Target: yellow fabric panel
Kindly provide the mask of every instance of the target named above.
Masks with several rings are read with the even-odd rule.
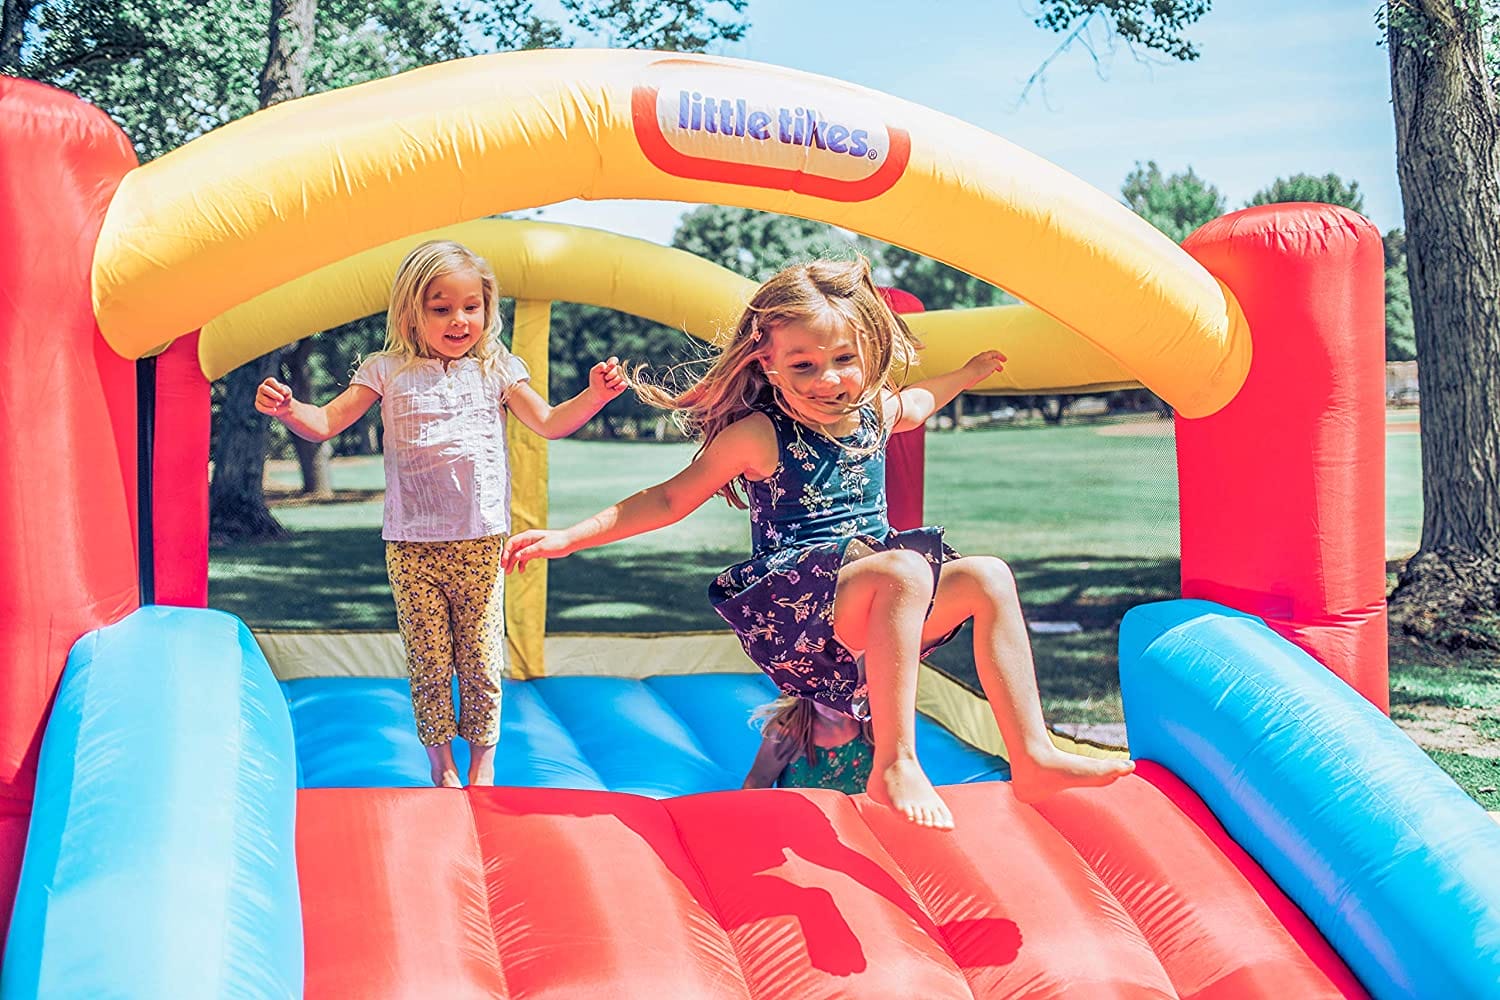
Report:
[[[560,633],[546,636],[544,644],[549,676],[608,676],[633,678],[694,673],[758,673],[732,632],[647,634]],[[254,634],[278,681],[316,677],[407,677],[402,640],[398,632],[319,632],[259,630]]]
[[[924,663],[918,675],[917,709],[945,727],[961,740],[984,751],[1010,759],[987,700],[944,673]],[[1129,756],[1127,751],[1102,747],[1076,740],[1054,731],[1050,734],[1054,744],[1064,750],[1086,756],[1100,758],[1121,758]]]
[[[198,327],[254,296],[329,264],[414,233],[487,215],[571,199],[643,198],[737,205],[827,221],[936,258],[1005,288],[1089,340],[1187,417],[1207,416],[1234,398],[1249,368],[1250,335],[1226,291],[1179,247],[1109,196],[997,136],[917,105],[812,74],[720,58],[631,51],[541,50],[460,60],[281,104],[227,125],[127,174],[109,208],[96,250],[93,282],[96,317],[109,344],[129,357]],[[810,108],[851,121],[879,140],[889,159],[861,181],[862,160],[798,145],[674,130],[676,96],[702,91],[785,111]],[[660,165],[663,142],[690,166]]]
[[[505,609],[511,676],[522,680],[545,675],[544,642],[547,599],[547,560],[535,560],[523,572],[510,575],[506,580]],[[511,415],[507,420],[507,439],[511,480],[511,508],[513,533],[548,526],[548,442]],[[531,375],[531,388],[545,399],[549,398],[548,350],[550,319],[550,302],[524,299],[516,301],[511,350],[527,364]]]
[[[714,263],[676,249],[589,228],[521,220],[479,220],[407,237],[312,272],[232,309],[205,326],[199,342],[200,362],[210,380],[270,350],[385,308],[392,274],[410,248],[425,239],[454,239],[469,246],[492,262],[503,294],[517,298],[576,302],[634,313],[708,341],[733,326],[756,284]],[[923,364],[929,372],[956,368],[979,350],[998,347],[1011,359],[1006,371],[976,386],[975,392],[1043,393],[1088,388],[1098,391],[1136,385],[1116,360],[1048,315],[1019,305],[981,309],[934,311],[908,317],[909,323],[926,345]]]
[[[1023,305],[934,311],[904,317],[924,345],[921,361],[924,373],[938,373],[960,367],[979,351],[996,348],[1008,358],[1005,369],[981,382],[970,391],[992,395],[1054,393],[1084,390],[1099,392],[1139,385],[1116,358],[1099,345],[1084,338],[1043,312]]]
[[[756,284],[731,271],[684,251],[585,227],[520,220],[483,219],[410,235],[313,271],[235,307],[206,325],[200,338],[200,364],[211,380],[258,356],[303,337],[385,309],[396,267],[412,247],[427,239],[453,239],[468,246],[492,263],[503,296],[547,302],[570,301],[632,313],[707,340],[733,326]]]

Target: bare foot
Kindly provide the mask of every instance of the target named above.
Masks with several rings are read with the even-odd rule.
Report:
[[[435,768],[432,772],[432,778],[434,786],[441,787],[459,788],[463,787],[458,774],[456,768],[447,768],[439,769]]]
[[[888,763],[876,763],[867,784],[866,792],[872,800],[897,810],[909,821],[921,826],[945,830],[953,830],[954,824],[951,813],[915,759],[897,758]]]
[[[486,766],[482,765],[470,767],[468,782],[469,786],[493,786],[495,770],[492,762]]]
[[[1070,788],[1104,786],[1134,771],[1135,765],[1132,760],[1094,758],[1056,750],[1037,759],[1012,761],[1012,789],[1017,800],[1026,803],[1033,803]]]

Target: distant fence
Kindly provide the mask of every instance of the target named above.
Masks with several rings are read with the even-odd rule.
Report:
[[[1401,406],[1406,405],[1416,405],[1419,399],[1417,361],[1386,362],[1385,394],[1387,405]]]

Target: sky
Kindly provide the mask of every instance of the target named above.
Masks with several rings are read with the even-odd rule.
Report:
[[[888,93],[967,121],[1041,156],[1115,197],[1134,164],[1154,159],[1168,176],[1190,168],[1224,195],[1231,211],[1280,176],[1334,173],[1359,183],[1368,217],[1383,231],[1404,226],[1396,171],[1388,60],[1373,19],[1376,3],[1336,0],[1220,0],[1187,34],[1202,53],[1195,63],[1140,56],[1096,31],[1093,55],[1078,43],[1049,63],[1044,84],[1019,101],[1027,80],[1054,51],[1062,38],[1032,24],[1038,7],[1024,0],[750,0],[746,11],[751,27],[742,41],[715,46],[713,53],[805,70]],[[568,202],[526,214],[669,243],[685,205],[642,201]]]

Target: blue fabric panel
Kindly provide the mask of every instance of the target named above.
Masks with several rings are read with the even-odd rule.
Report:
[[[736,777],[733,784],[713,789],[697,789],[693,791],[722,790],[739,787],[759,747],[760,735],[749,719],[755,710],[774,701],[779,695],[771,680],[762,673],[722,673],[718,674],[666,675],[647,678],[644,682],[692,732],[698,744],[723,771]]]
[[[526,682],[536,690],[576,740],[579,749],[599,773],[609,790],[658,797],[680,795],[705,790],[738,787],[743,777],[715,763],[697,740],[691,728],[645,684],[635,679],[578,676],[545,678]]]
[[[302,987],[302,921],[294,852],[295,760],[286,702],[248,629],[230,614],[196,609],[149,607],[80,639],[71,651],[41,748],[34,808],[7,945],[0,991],[6,997],[98,997],[301,996]]]
[[[759,745],[759,734],[749,723],[752,711],[777,697],[773,686],[763,674],[729,673],[653,677],[642,680],[601,677],[561,677],[504,684],[500,749],[496,756],[496,782],[504,785],[622,791],[662,797],[739,788]],[[387,678],[315,678],[283,683],[297,737],[299,780],[302,787],[420,787],[430,784],[429,765],[415,731],[407,681]],[[1007,779],[1006,762],[970,747],[925,717],[918,717],[918,752],[932,779],[941,784]],[[454,746],[461,774],[467,769],[467,746],[459,739]]]
[[[581,749],[575,737],[553,711],[533,682],[509,682],[504,686],[501,735],[496,757],[496,783],[514,786],[606,790],[606,783]]]
[[[916,721],[916,747],[919,760],[931,780],[938,785],[956,784],[1010,779],[1010,767],[1004,759],[984,752],[962,741],[940,725],[925,716],[919,714]]]
[[[1500,995],[1500,827],[1379,711],[1303,651],[1275,634],[1259,620],[1208,602],[1178,601],[1141,606],[1128,613],[1121,629],[1121,674],[1130,746],[1135,756],[1164,764],[1194,789],[1235,837],[1309,916],[1373,994],[1379,997],[1492,997]]]
[[[430,766],[424,749],[417,736],[408,680],[397,678],[343,678],[303,678],[283,683],[296,734],[301,787],[421,787],[431,785]],[[505,683],[500,750],[496,758],[496,781],[501,784],[535,787],[560,787],[602,790],[606,786],[583,758],[569,733],[529,684]],[[465,773],[470,759],[467,744],[460,739],[454,742],[454,755],[461,774]]]

